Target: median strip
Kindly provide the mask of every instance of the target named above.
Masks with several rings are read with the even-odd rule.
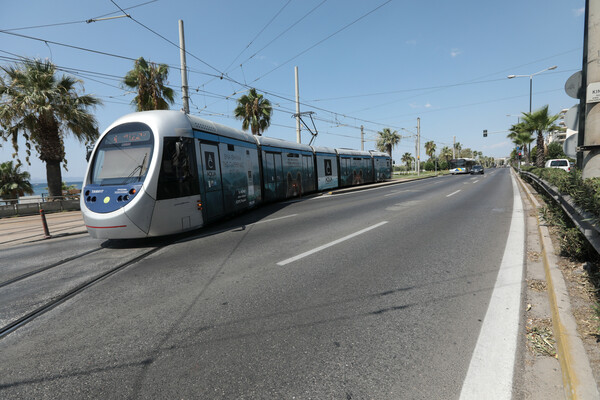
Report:
[[[351,234],[336,240],[313,249],[298,255],[279,262],[276,265],[283,266],[318,252],[335,245],[362,234],[388,223],[388,221],[383,221],[379,223]]]

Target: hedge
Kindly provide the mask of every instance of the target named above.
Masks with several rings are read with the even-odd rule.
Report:
[[[584,180],[581,175],[581,171],[576,169],[570,172],[557,168],[522,167],[522,170],[529,172],[546,181],[557,188],[563,194],[570,195],[574,202],[583,209],[593,214],[596,218],[600,219],[600,178],[589,178]]]

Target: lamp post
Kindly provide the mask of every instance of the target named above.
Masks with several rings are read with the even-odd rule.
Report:
[[[557,68],[557,66],[555,65],[542,70],[533,74],[529,75],[510,75],[506,78],[511,79],[519,77],[529,77],[530,79],[530,94],[529,109],[529,113],[533,112],[532,111],[532,80],[533,76],[537,75],[549,70],[553,70]]]

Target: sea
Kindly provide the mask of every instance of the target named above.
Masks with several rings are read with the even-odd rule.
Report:
[[[48,194],[48,185],[45,181],[41,183],[32,183],[32,187],[34,191],[33,197],[34,196],[47,196]],[[81,189],[82,187],[83,182],[81,181],[67,181],[65,182],[68,187],[73,186],[77,189]]]

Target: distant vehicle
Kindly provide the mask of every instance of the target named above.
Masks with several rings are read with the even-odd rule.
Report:
[[[571,171],[571,167],[570,162],[566,159],[552,159],[546,161],[545,166],[547,168],[559,168],[569,172]]]
[[[449,172],[454,175],[455,174],[468,174],[476,163],[475,160],[467,158],[459,158],[450,160],[449,165]]]
[[[471,170],[470,173],[471,174],[484,174],[484,170],[483,166],[479,165],[474,165]]]

